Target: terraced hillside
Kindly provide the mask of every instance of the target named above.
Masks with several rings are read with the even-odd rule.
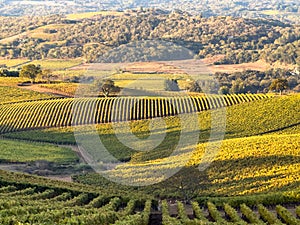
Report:
[[[0,106],[0,133],[14,132],[14,131],[39,128],[91,124],[115,122],[136,120],[176,115],[185,113],[196,112],[223,107],[232,105],[261,99],[270,97],[267,95],[240,94],[242,95],[230,95],[218,96],[216,95],[197,97],[152,98],[145,97],[137,98],[131,97],[109,98],[105,99],[101,98],[61,99],[34,101],[11,104],[5,104]]]
[[[300,95],[291,95],[264,99],[231,106],[226,108],[226,128],[224,132],[224,140],[220,146],[220,151],[206,171],[205,177],[208,177],[208,182],[200,180],[201,188],[196,195],[213,195],[224,196],[241,195],[285,191],[297,189],[299,180],[299,124],[300,120],[299,109]],[[108,172],[113,175],[124,176],[130,175],[133,179],[140,179],[146,176],[151,176],[156,169],[169,167],[174,169],[185,160],[187,164],[190,177],[198,177],[194,169],[200,162],[208,144],[212,129],[211,118],[219,118],[211,114],[220,114],[218,110],[204,111],[198,114],[200,133],[198,143],[191,156],[184,148],[178,150],[177,155],[170,156],[178,144],[182,128],[180,118],[173,116],[163,118],[166,125],[156,124],[157,133],[165,131],[166,135],[163,141],[153,149],[141,152],[127,146],[118,139],[116,132],[126,126],[130,127],[130,131],[142,140],[149,136],[149,120],[143,120],[127,122],[123,122],[116,124],[109,123],[95,125],[102,142],[110,153],[120,160],[127,163],[119,166],[114,170]],[[52,128],[8,133],[3,135],[8,138],[76,145],[73,126],[62,128]],[[75,181],[98,186],[105,183],[99,174],[86,174],[84,175],[77,175],[73,177]],[[175,187],[169,184],[170,188],[164,190],[166,183],[157,186],[157,194],[168,196],[182,196]],[[90,133],[90,127],[81,125],[79,131],[83,138],[88,140]],[[187,123],[195,122],[186,116]],[[144,173],[136,173],[137,168]],[[178,173],[178,177],[187,175]],[[223,124],[215,124],[217,128]],[[141,141],[140,144],[148,144]]]
[[[183,147],[175,155],[171,155],[178,142],[182,128],[180,118],[175,113],[181,112],[189,122],[188,113],[188,101],[176,98],[180,105],[180,111],[172,114],[165,115],[156,113],[155,116],[164,116],[165,125],[156,126],[158,132],[166,131],[165,139],[156,148],[140,152],[123,144],[117,137],[115,132],[123,126],[129,126],[131,132],[142,140],[149,136],[149,123],[154,120],[147,119],[141,107],[146,103],[145,99],[137,104],[140,110],[139,120],[131,121],[122,121],[117,117],[105,123],[100,123],[95,126],[102,141],[111,154],[123,162],[114,169],[105,172],[113,176],[130,177],[132,181],[146,178],[155,179],[154,172],[166,168],[175,168],[185,162],[184,168],[176,175],[155,185],[136,188],[113,183],[96,173],[84,173],[71,176],[75,183],[64,183],[46,180],[28,175],[0,171],[0,208],[1,224],[23,223],[36,224],[71,224],[269,224],[299,224],[299,207],[300,201],[299,176],[300,154],[298,148],[299,144],[299,109],[300,95],[263,97],[259,100],[251,100],[243,102],[241,96],[232,96],[232,105],[225,108],[227,122],[224,137],[218,153],[211,164],[204,172],[200,172],[197,168],[207,147],[212,129],[211,119],[222,111],[219,99],[214,96],[209,99],[196,100],[202,108],[197,114],[199,121],[199,141],[191,155]],[[8,138],[67,144],[76,144],[74,137],[74,127],[67,126],[42,129],[13,132],[2,134]],[[30,104],[68,101],[69,99],[24,102],[2,105],[9,107],[26,104],[28,110]],[[31,151],[29,146],[18,150],[28,156],[29,151],[34,159],[41,144],[37,144],[36,151]],[[89,137],[89,126],[78,126],[82,136]],[[65,160],[74,159],[69,150],[64,149],[67,153]],[[171,108],[166,107],[159,113],[170,112]],[[92,105],[86,98],[85,109]],[[192,200],[190,205],[179,200]],[[0,159],[4,159],[4,151],[0,151]],[[229,100],[223,98],[221,102],[228,104]],[[114,120],[121,123],[108,123]],[[54,148],[54,150],[59,152],[61,148]],[[182,188],[177,184],[184,184]],[[34,113],[33,109],[27,112]],[[112,98],[110,104],[114,105]],[[121,99],[125,102],[130,100]],[[217,123],[217,127],[222,125]]]

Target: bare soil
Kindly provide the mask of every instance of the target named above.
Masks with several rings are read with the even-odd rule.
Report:
[[[59,97],[73,97],[73,96],[64,92],[52,89],[45,88],[40,86],[37,84],[32,84],[34,85],[26,86],[20,86],[19,88],[28,90],[35,91],[40,93],[49,94]]]
[[[293,69],[295,65],[279,64],[281,63],[272,64],[268,63],[263,60],[261,60],[254,62],[238,64],[218,65],[214,65],[214,62],[218,61],[224,57],[224,55],[219,55],[211,57],[200,60],[196,60],[192,59],[188,60],[168,61],[152,62],[146,62],[124,63],[104,63],[88,64],[84,64],[74,67],[70,70],[84,70],[88,69],[92,70],[111,71],[118,69],[122,69],[124,71],[134,73],[155,73],[178,74],[187,72],[185,68],[189,68],[189,71],[195,71],[199,70],[199,66],[205,66],[209,72],[213,73],[220,72],[228,73],[239,72],[246,70],[254,70],[263,71],[268,70],[272,68],[278,68]],[[181,67],[184,66],[184,69]]]

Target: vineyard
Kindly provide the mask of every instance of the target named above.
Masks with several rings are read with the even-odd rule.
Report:
[[[21,101],[35,100],[48,99],[53,98],[53,96],[51,95],[39,93],[32,91],[27,90],[23,90],[19,88],[10,87],[0,86],[0,100],[1,104],[8,103],[16,102]]]
[[[75,145],[74,128],[70,125],[83,125],[75,127],[84,135],[89,133],[89,124],[94,124],[104,145],[117,158],[125,163],[106,173],[114,176],[129,177],[133,180],[146,179],[157,179],[151,175],[162,168],[173,169],[186,160],[186,169],[167,180],[152,186],[141,188],[129,187],[107,181],[97,173],[72,174],[73,183],[67,183],[45,179],[23,174],[0,171],[0,224],[36,224],[138,224],[171,224],[300,224],[300,205],[299,172],[300,157],[298,149],[299,144],[299,105],[300,95],[277,97],[262,95],[243,94],[241,95],[215,95],[184,97],[123,97],[117,98],[43,99],[35,100],[35,96],[22,99],[18,102],[5,103],[0,106],[0,129],[3,137],[18,139]],[[79,159],[71,149],[49,144],[12,140],[1,140],[0,145],[6,147],[1,149],[0,160],[6,163],[21,163],[42,160],[70,165]],[[164,116],[165,125],[157,125],[156,129],[160,131],[167,128],[164,141],[155,149],[143,152],[137,152],[125,146],[116,138],[115,131],[129,125],[132,133],[142,139],[149,135],[149,127],[150,119]],[[211,119],[222,112],[225,107],[227,121],[224,140],[220,146],[220,151],[204,174],[198,175],[199,171],[195,169],[199,164],[207,146],[207,142],[212,128]],[[170,155],[178,143],[181,127],[180,119],[185,118],[189,124],[193,122],[189,117],[190,113],[196,113],[199,120],[199,141],[192,155],[182,149],[175,155]],[[175,184],[179,179],[183,183],[193,181],[190,185],[199,187],[194,198],[188,204],[182,201],[183,197]]]
[[[117,122],[125,121],[146,119],[160,117],[172,116],[180,114],[190,113],[203,111],[261,99],[268,98],[268,95],[240,94],[242,95],[226,95],[222,96],[214,95],[195,97],[152,98],[146,97],[137,98],[131,97],[109,98],[91,98],[69,99],[60,99],[33,101],[10,104],[4,104],[0,106],[0,133],[12,132],[22,130],[40,128],[90,124]]]
[[[140,225],[157,224],[169,225],[184,224],[281,224],[297,225],[300,221],[300,206],[285,207],[281,205],[277,205],[273,208],[259,204],[252,206],[248,206],[242,203],[237,206],[232,206],[225,200],[220,207],[211,201],[201,204],[195,201],[187,205],[179,201],[175,203],[168,203],[166,199],[159,202],[148,196],[142,197],[136,194],[129,196],[129,193],[112,193],[108,194],[108,190],[96,190],[92,191],[87,185],[85,191],[81,190],[84,187],[79,184],[69,184],[58,182],[48,182],[40,178],[36,178],[31,176],[18,174],[20,181],[16,182],[11,180],[13,173],[0,172],[0,222],[2,225],[19,224],[26,224],[36,225],[43,224],[47,225],[58,224],[87,224],[91,225],[120,224],[135,224]],[[153,219],[155,215],[155,224]]]
[[[122,178],[130,177],[130,183],[138,182],[147,176],[148,181],[159,182],[161,178],[155,176],[156,171],[160,171],[176,169],[187,161],[186,169],[176,175],[175,177],[152,186],[149,190],[145,188],[145,192],[152,193],[155,189],[155,193],[160,196],[166,196],[170,198],[183,198],[182,194],[175,184],[180,181],[191,186],[199,186],[195,194],[203,196],[218,195],[219,197],[230,196],[236,196],[258,194],[267,194],[271,192],[286,191],[292,190],[299,191],[300,154],[295,148],[299,145],[299,135],[285,135],[281,136],[273,135],[267,135],[254,137],[233,139],[225,140],[221,146],[217,156],[204,173],[199,173],[197,167],[203,158],[203,156],[208,144],[198,144],[192,155],[184,149],[178,150],[177,155],[171,155],[172,151],[176,145],[176,137],[163,143],[156,149],[150,151],[134,153],[123,147],[116,141],[114,141],[113,148],[107,147],[108,150],[118,158],[126,159],[125,152],[131,159],[128,163],[120,164],[115,169],[105,172],[109,176]],[[74,175],[73,178],[76,182],[98,186],[103,184],[103,178],[97,172],[88,174]],[[121,189],[121,185],[116,186],[112,183],[105,182],[106,186],[111,185],[112,189],[117,188]],[[282,201],[277,197],[275,198],[269,198],[267,202],[271,202]],[[295,198],[297,203],[300,199],[299,193]],[[286,203],[290,201],[288,197],[281,202]],[[112,144],[111,138],[106,141],[102,141],[106,144],[109,140]],[[119,152],[115,149],[121,149],[123,155]],[[168,148],[166,143],[171,143]],[[130,188],[125,187],[126,191]]]
[[[288,210],[284,207],[280,205],[276,205],[276,214],[270,211],[264,206],[260,204],[252,208],[248,207],[246,204],[242,204],[238,207],[234,208],[227,203],[224,203],[222,207],[217,208],[215,204],[208,202],[204,207],[200,207],[197,202],[192,202],[192,207],[193,213],[192,218],[188,217],[186,210],[184,206],[181,202],[177,202],[178,217],[171,217],[169,213],[169,207],[167,201],[163,199],[162,204],[162,222],[164,225],[191,224],[289,224],[294,225],[299,224],[300,220],[296,218],[296,212],[299,217],[299,207],[293,209],[294,213],[296,210],[295,216]]]
[[[10,180],[14,174],[0,171],[0,224],[4,225],[17,224],[47,224],[51,225],[56,224],[88,224],[93,225],[104,224],[134,224],[148,224],[152,203],[152,199],[149,197],[141,198],[133,194],[130,199],[128,193],[119,194],[103,190],[101,191],[92,191],[92,188],[64,183],[58,182],[48,182],[47,180],[19,174],[14,176],[19,176],[20,180],[17,182]],[[85,191],[80,190],[85,188]]]
[[[24,9],[27,17],[4,16],[0,18],[0,121],[0,225],[247,225],[300,225],[300,50],[300,26],[288,23],[288,15],[295,16],[294,11],[300,13],[300,4],[284,4],[289,0],[284,0],[270,8],[266,1],[229,1],[225,4],[212,5],[212,10],[196,15],[184,12],[184,6],[167,10],[143,8],[125,9],[124,4],[114,3],[117,11],[92,12],[93,4],[88,0],[89,12],[75,14],[35,16],[34,7]],[[36,0],[32,1],[10,0],[15,3],[8,8],[8,14],[20,14],[13,7],[32,2],[40,9],[36,14],[45,13],[52,3],[58,10],[62,2]],[[236,5],[236,15],[213,17],[208,16],[210,11],[228,12],[232,5]],[[66,7],[72,10],[79,1],[66,1]],[[97,3],[99,9],[108,5],[106,0]],[[268,16],[276,14],[277,20],[271,20]],[[246,19],[249,13],[258,19]],[[33,63],[37,68],[23,67]],[[259,11],[266,15],[260,19]],[[130,5],[135,5],[142,0],[137,0]],[[0,5],[10,2],[3,0]],[[78,13],[83,8],[77,7]],[[190,0],[183,3],[192,4]]]
[[[258,101],[254,101],[231,106],[226,108],[226,126],[225,139],[253,136],[260,134],[276,132],[280,134],[288,131],[292,134],[298,133],[297,130],[297,125],[300,121],[299,109],[300,103],[300,95],[291,95],[293,96],[268,98]],[[64,144],[76,144],[74,137],[74,129],[71,127],[57,127],[40,130],[29,130],[3,134],[5,137],[17,139],[24,139],[34,141],[39,141]],[[211,125],[211,119],[212,113],[219,114],[218,110],[214,110],[212,111],[204,111],[199,114],[199,118],[201,131],[200,142],[205,142],[210,133]],[[100,134],[113,135],[114,131],[111,124],[99,124],[95,126]],[[137,127],[139,133],[147,133],[149,120],[141,120],[133,122],[133,127]],[[171,127],[180,129],[180,121],[175,117],[165,117],[164,119]],[[82,125],[81,129],[84,134],[87,130]]]

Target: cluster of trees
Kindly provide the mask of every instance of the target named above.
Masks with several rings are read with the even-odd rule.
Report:
[[[166,79],[164,83],[165,87],[164,91],[180,91],[197,92],[199,93],[203,91],[201,87],[200,86],[198,81],[191,80],[187,82],[187,83],[183,89],[183,90],[179,88],[178,81],[179,80],[173,79]]]
[[[34,16],[12,17],[0,17],[0,39],[2,39],[16,35],[22,34],[22,33],[27,31],[31,31],[39,27],[51,24],[58,24],[62,22],[62,20],[64,20],[62,16],[56,15],[52,15],[50,16]]]
[[[20,71],[19,76],[21,77],[30,79],[32,83],[34,83],[36,78],[43,73],[42,72],[40,65],[28,64],[26,65],[24,65]]]
[[[189,50],[183,47],[174,44],[170,42],[161,41],[155,40],[153,41],[147,40],[145,41],[138,41],[124,45],[122,45],[105,53],[97,59],[97,62],[115,63],[122,62],[150,61],[167,61],[171,60],[192,59],[195,55]]]
[[[37,77],[48,82],[46,83],[49,83],[54,80],[58,78],[58,76],[53,74],[51,70],[49,69],[43,69],[39,66],[41,65],[30,64],[26,64],[28,65],[24,65],[20,70],[16,71],[10,71],[6,69],[7,73],[6,76],[13,77],[19,77],[26,78],[30,80],[32,84],[36,81]],[[1,75],[1,70],[0,72],[0,77]]]
[[[19,77],[19,71],[12,71],[5,68],[0,68],[0,77]]]
[[[168,91],[180,91],[180,89],[178,85],[178,81],[174,79],[168,79],[164,81],[165,85],[165,90]]]
[[[121,90],[119,86],[116,86],[114,81],[110,79],[103,79],[105,80],[100,79],[96,79],[95,81],[94,79],[94,85],[97,90],[105,96],[103,97],[110,97],[108,96],[112,93],[117,93]]]
[[[265,72],[249,70],[242,72],[236,72],[231,74],[225,73],[216,73],[215,76],[220,86],[218,92],[223,94],[236,93],[266,93],[270,91],[274,91],[281,92],[287,89],[298,92],[300,91],[300,84],[299,75],[291,71],[280,69],[273,69]]]
[[[32,18],[27,17],[4,19],[0,17],[0,33],[2,38],[17,35],[13,38],[5,42],[0,42],[0,57],[26,57],[31,59],[54,58],[68,58],[83,57],[88,62],[94,62],[101,58],[110,61],[133,61],[141,58],[145,61],[165,57],[170,49],[164,49],[160,46],[152,46],[151,42],[160,40],[173,43],[192,52],[196,58],[201,58],[221,54],[226,56],[219,63],[242,63],[264,59],[270,62],[299,63],[300,59],[299,52],[300,31],[299,27],[272,20],[249,19],[224,16],[204,18],[198,14],[194,16],[184,12],[176,11],[168,13],[157,10],[146,10],[142,11],[124,13],[120,16],[114,15],[99,15],[89,19],[69,20],[63,16],[43,17],[33,17],[35,22],[30,22]],[[129,50],[123,45],[129,43],[134,50]],[[189,57],[189,53],[183,53],[180,58]],[[47,27],[46,24],[60,24],[59,26]],[[27,30],[31,30],[29,34],[22,33]],[[173,45],[168,48],[177,49]],[[142,58],[141,54],[148,57]],[[42,30],[45,35],[41,35]],[[39,30],[35,31],[38,26]]]

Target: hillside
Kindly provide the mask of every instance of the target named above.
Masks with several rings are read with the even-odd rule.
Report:
[[[198,15],[193,16],[183,12],[162,13],[158,10],[147,10],[117,14],[96,14],[89,18],[72,19],[63,15],[48,16],[0,17],[0,57],[38,59],[64,59],[81,57],[87,62],[104,61],[99,57],[110,53],[110,62],[162,60],[174,59],[174,56],[182,55],[179,59],[192,57],[201,58],[217,55],[226,55],[218,64],[238,64],[248,62],[254,62],[261,59],[271,63],[279,62],[294,65],[299,62],[299,39],[300,35],[298,26],[271,20],[257,19],[249,19],[227,16],[222,16],[205,18]],[[116,57],[120,51],[124,53],[124,57]],[[172,45],[176,44],[177,48],[171,47],[169,41]],[[144,53],[142,58],[140,53]],[[190,53],[186,54],[188,49]]]
[[[299,4],[296,0],[286,1],[280,1],[276,0],[268,1],[246,0],[242,2],[237,0],[231,1],[225,0],[227,1],[218,2],[210,0],[198,0],[191,2],[187,2],[182,0],[178,1],[155,0],[145,1],[140,0],[124,1],[119,1],[115,2],[107,0],[102,1],[100,4],[96,1],[90,1],[84,0],[79,2],[75,1],[62,1],[58,2],[54,1],[48,1],[47,4],[42,1],[28,1],[24,2],[16,0],[6,0],[1,2],[1,6],[0,15],[35,15],[64,14],[75,13],[74,17],[83,12],[89,12],[87,13],[82,13],[87,17],[95,14],[94,12],[105,10],[103,13],[107,13],[106,10],[127,10],[139,8],[154,8],[158,7],[164,10],[179,10],[186,11],[193,14],[201,14],[205,16],[214,16],[221,15],[240,16],[252,18],[261,18],[278,19],[295,23],[299,22],[299,18],[297,18],[297,12],[299,12]]]
[[[92,171],[90,165],[97,169],[85,154],[97,150],[98,142],[88,142],[94,133],[90,126],[60,127],[7,133],[1,136],[12,140],[1,140],[1,168],[42,175],[58,179],[61,175],[72,176],[73,183],[64,183],[22,174],[0,171],[0,202],[1,224],[9,224],[16,221],[37,224],[57,221],[61,224],[77,223],[100,224],[127,224],[134,221],[138,224],[182,224],[203,222],[207,224],[230,222],[234,218],[244,224],[253,221],[259,222],[273,220],[290,225],[290,220],[299,223],[299,172],[300,157],[298,149],[299,144],[299,108],[300,94],[284,96],[274,96],[266,98],[261,95],[228,95],[226,102],[230,99],[236,104],[219,109],[220,100],[215,96],[199,98],[198,104],[202,107],[210,106],[216,109],[205,110],[194,114],[170,115],[163,118],[164,124],[157,119],[152,120],[151,128],[149,119],[126,122],[97,124],[93,129],[100,135],[101,141],[112,156],[120,160],[113,170],[114,161],[106,162],[104,158],[100,168],[107,168],[99,174]],[[63,122],[66,115],[60,102],[72,102],[66,99],[36,100],[27,102],[4,104],[4,112],[15,111],[14,117],[19,122],[13,122],[14,126],[26,124],[34,128],[39,124],[39,116],[29,120],[17,119],[18,115],[28,119],[35,109],[43,110],[44,105],[56,115],[47,114],[53,127],[57,125],[51,119]],[[110,177],[127,184],[154,184],[146,187],[132,187],[114,183],[106,179]],[[159,199],[192,201],[192,205],[179,203],[170,203],[160,205]],[[210,145],[219,147],[218,151],[214,153],[212,162],[206,151]],[[209,166],[203,171],[197,170],[203,159],[208,160]],[[181,169],[179,173],[169,178],[164,172]],[[188,141],[178,147],[181,134]],[[222,135],[213,130],[224,131],[224,141],[218,142]],[[149,137],[156,142],[155,147],[145,140]],[[121,135],[123,131],[127,134],[125,144]],[[51,110],[51,102],[57,103],[55,110]],[[186,110],[188,105],[180,104],[182,110]],[[76,149],[74,145],[79,141],[81,145]],[[165,107],[164,113],[172,108]],[[138,145],[130,145],[138,140]],[[226,116],[226,129],[223,125]],[[142,112],[143,104],[138,107]],[[159,138],[165,132],[164,139]],[[142,147],[148,151],[139,151]],[[196,133],[197,141],[193,142]],[[87,106],[91,104],[85,99]],[[225,212],[228,217],[222,216]],[[192,119],[197,118],[197,123]],[[94,160],[99,156],[95,155]]]
[[[277,225],[300,225],[300,28],[299,23],[300,3],[295,0],[226,0],[222,1],[204,0],[133,0],[127,1],[59,0],[2,0],[0,4],[0,225],[236,225],[256,224]]]
[[[212,193],[240,195],[244,194],[283,190],[289,190],[297,187],[296,177],[298,165],[298,128],[300,120],[299,115],[299,95],[290,95],[292,96],[275,97],[268,99],[259,100],[228,107],[226,110],[226,129],[224,134],[226,140],[222,143],[219,155],[206,172],[210,178],[212,183],[215,179],[215,184],[211,183],[209,190],[204,192],[207,196]],[[178,155],[169,158],[169,156],[176,147],[178,143],[178,137],[182,128],[180,124],[180,117],[170,117],[165,119],[167,124],[166,136],[163,142],[153,150],[144,152],[137,153],[134,149],[124,145],[117,137],[115,132],[119,129],[121,131],[123,130],[122,126],[128,126],[132,127],[134,133],[140,138],[147,137],[149,133],[147,120],[143,120],[129,123],[121,123],[118,127],[107,124],[97,125],[97,129],[101,136],[101,140],[109,151],[116,157],[126,161],[131,160],[131,164],[120,166],[115,172],[119,174],[135,172],[135,163],[140,167],[144,164],[145,168],[152,164],[159,167],[174,161],[175,168],[178,163],[183,163],[185,159],[189,159],[188,154],[184,151],[180,150]],[[74,133],[74,128],[53,128],[44,130],[9,133],[4,135],[5,137],[66,144],[75,144]],[[199,135],[199,143],[190,163],[197,165],[207,144],[201,144],[206,142],[211,134],[211,118],[219,118],[222,114],[222,110],[216,111],[208,111],[199,113],[199,124],[201,131]],[[233,179],[227,182],[228,188],[222,189],[216,181],[222,177],[227,180],[229,174],[219,177],[219,172],[223,170],[244,178],[243,187],[235,192],[233,192],[231,185],[234,185],[237,178]],[[267,176],[260,181],[259,176],[255,177],[248,169],[251,164],[254,166],[253,173],[257,173],[267,167],[274,166],[274,173],[285,171],[281,176]],[[81,138],[88,140],[90,133],[90,127],[82,127],[75,132],[80,132]],[[265,189],[260,190],[261,182],[271,182],[271,187],[265,186]],[[88,178],[82,177],[78,181],[86,182],[90,182]],[[220,128],[223,126],[221,122],[214,125]],[[159,130],[164,128],[157,124]],[[247,176],[254,178],[248,181]],[[96,183],[91,183],[97,184],[98,177],[94,179]],[[270,164],[265,164],[261,162],[270,162]],[[193,119],[186,117],[187,121]],[[188,134],[192,137],[194,133]],[[284,182],[288,183],[283,186]]]
[[[81,137],[81,141],[90,139],[91,127],[86,126],[44,129],[9,133],[2,136],[13,140],[2,140],[0,159],[6,162],[18,162],[20,172],[20,163],[27,163],[27,170],[37,167],[36,174],[42,175],[46,170],[50,174],[72,172],[73,183],[60,182],[23,174],[0,171],[0,202],[1,224],[9,224],[17,221],[38,224],[56,220],[61,224],[77,223],[100,224],[127,224],[134,221],[138,224],[185,224],[192,223],[221,224],[227,222],[247,224],[251,221],[262,222],[274,221],[284,224],[299,223],[299,176],[300,154],[298,150],[299,142],[299,108],[300,94],[287,96],[277,96],[228,106],[225,111],[221,109],[210,110],[197,113],[199,124],[190,128],[200,129],[198,142],[193,151],[187,150],[193,146],[186,145],[174,151],[178,143],[182,130],[182,120],[186,120],[185,124],[194,123],[192,115],[164,117],[165,125],[154,119],[156,129],[149,132],[149,120],[141,120],[129,122],[100,124],[96,126],[102,142],[110,153],[121,160],[114,169],[105,169],[105,177],[116,177],[127,180],[132,186],[135,182],[158,183],[153,185],[142,187],[133,187],[117,184],[107,180],[101,175],[93,172],[82,161],[79,167],[75,165],[78,159],[85,160],[84,147],[96,147],[97,143],[87,146],[82,141],[80,149],[81,154],[72,152],[70,148],[34,142],[44,142],[68,144],[76,144],[74,137],[74,128]],[[165,129],[166,137],[152,150],[137,152],[134,147],[125,146],[118,133],[123,132],[126,126],[130,126],[130,132],[140,139],[140,144],[150,147],[144,140],[150,135],[161,134]],[[221,118],[226,112],[226,126],[224,140],[220,143],[213,139],[210,145],[207,141],[212,131],[211,118],[219,118],[214,129],[223,127]],[[211,144],[220,147],[205,171],[199,171],[198,166],[205,157],[207,149]],[[183,167],[177,174],[167,179],[162,171],[175,169]],[[35,160],[41,160],[56,163],[38,167]],[[180,203],[172,203],[172,199],[192,201],[192,205]],[[184,135],[188,139],[193,139],[193,129]],[[163,201],[161,206],[157,199],[168,199],[169,203]],[[12,151],[19,145],[23,147]],[[131,137],[128,133],[127,140]],[[223,216],[225,211],[227,216]]]

